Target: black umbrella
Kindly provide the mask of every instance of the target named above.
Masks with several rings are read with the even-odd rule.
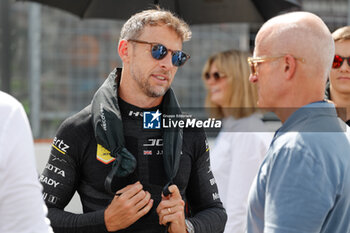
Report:
[[[116,19],[126,20],[132,15],[142,10],[152,8],[156,5],[174,12],[185,20],[189,24],[222,23],[227,22],[262,22],[282,12],[296,10],[300,10],[300,4],[298,0],[129,0],[125,1],[119,0],[25,0],[37,2],[50,6],[65,10],[83,19],[87,18]]]

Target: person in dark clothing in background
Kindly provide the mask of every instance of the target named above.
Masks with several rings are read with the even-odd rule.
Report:
[[[118,52],[123,62],[123,69],[115,69],[96,93],[91,104],[81,111],[63,122],[54,139],[48,163],[40,178],[44,188],[44,197],[49,210],[49,217],[55,232],[163,232],[167,230],[172,233],[197,232],[223,232],[227,217],[219,197],[215,180],[210,169],[209,148],[203,129],[186,129],[171,137],[159,126],[161,113],[170,113],[169,106],[179,112],[180,110],[173,92],[170,87],[178,67],[184,64],[190,57],[181,51],[183,42],[190,39],[191,33],[188,25],[170,12],[160,9],[142,11],[134,15],[122,27],[118,48]],[[83,208],[83,214],[75,214],[63,211],[76,191],[79,193]],[[177,155],[179,167],[176,173],[170,181],[165,159],[173,154]],[[175,144],[174,153],[167,150]],[[163,191],[167,184],[169,195]]]
[[[336,30],[332,34],[335,44],[335,54],[333,62],[329,80],[327,84],[326,91],[326,98],[331,100],[335,103],[336,107],[346,109],[345,114],[341,114],[342,110],[340,109],[339,115],[350,127],[350,59],[350,26],[346,26]]]

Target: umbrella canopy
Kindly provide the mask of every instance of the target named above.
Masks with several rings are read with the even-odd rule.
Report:
[[[193,24],[223,23],[226,22],[263,22],[281,12],[296,10],[301,8],[298,0],[189,0],[129,0],[127,1],[119,0],[34,0],[25,0],[32,1],[55,7],[69,12],[83,19],[87,18],[116,19],[126,20],[132,15],[143,10],[152,8],[156,5],[174,12],[188,23]]]

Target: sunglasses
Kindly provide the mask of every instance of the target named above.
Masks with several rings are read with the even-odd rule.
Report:
[[[345,59],[346,60],[347,60],[348,65],[350,66],[350,57],[344,57],[337,55],[335,55],[334,58],[332,66],[332,68],[335,68],[336,69],[341,67]]]
[[[132,39],[127,40],[130,41],[138,43],[151,45],[150,46],[151,48],[151,54],[154,59],[159,60],[163,59],[168,53],[169,52],[171,52],[172,58],[172,63],[173,65],[178,67],[183,65],[189,58],[190,60],[190,56],[185,53],[184,52],[179,50],[175,51],[167,48],[163,45],[158,43],[149,42],[140,40]]]
[[[251,75],[256,76],[258,74],[257,71],[258,64],[265,62],[272,61],[279,59],[284,57],[286,55],[281,55],[283,56],[279,56],[263,57],[248,57],[248,63],[250,67],[251,73]],[[292,57],[295,59],[300,61],[304,63],[306,61],[302,58]]]
[[[223,74],[218,73],[220,72],[216,72],[209,74],[211,73],[207,72],[204,74],[205,79],[208,80],[212,77],[213,77],[215,81],[217,81],[226,76]]]

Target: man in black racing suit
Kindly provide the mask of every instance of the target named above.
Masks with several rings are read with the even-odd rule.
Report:
[[[183,232],[223,232],[227,216],[218,195],[217,187],[210,168],[208,144],[203,129],[183,129],[182,143],[179,158],[179,167],[170,187],[168,196],[162,194],[163,188],[168,182],[164,164],[164,131],[159,129],[144,129],[144,112],[162,112],[166,107],[165,100],[175,98],[170,86],[178,67],[182,65],[189,57],[181,51],[182,42],[190,38],[191,33],[187,24],[167,11],[156,9],[141,12],[133,16],[123,25],[118,50],[123,62],[123,70],[115,69],[104,83],[113,82],[116,89],[108,99],[103,103],[96,97],[100,91],[106,96],[105,84],[96,93],[92,104],[62,123],[52,144],[51,154],[45,169],[40,177],[44,190],[44,198],[49,210],[49,217],[55,232],[163,232],[167,229],[170,233]],[[136,168],[125,177],[118,177],[112,181],[113,193],[106,192],[105,182],[120,152],[112,150],[99,142],[96,127],[106,128],[111,118],[104,114],[107,108],[115,108],[115,121],[121,118],[123,137],[125,148],[136,158]],[[75,214],[63,211],[76,191],[80,194],[84,214]],[[94,118],[97,113],[100,122],[96,123]],[[121,132],[119,128],[115,127],[111,130]],[[107,103],[109,99],[115,100]]]

